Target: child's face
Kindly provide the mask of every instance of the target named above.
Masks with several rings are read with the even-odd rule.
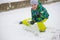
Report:
[[[35,10],[37,9],[37,5],[36,4],[32,4],[32,9]]]

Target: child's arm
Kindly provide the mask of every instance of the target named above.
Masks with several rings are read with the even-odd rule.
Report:
[[[32,13],[34,13],[32,9],[31,9],[32,21],[31,19],[30,24],[32,24],[32,25],[36,22],[35,19],[35,15]]]
[[[42,13],[46,19],[47,17],[48,19],[49,15],[46,9],[43,7],[41,2],[39,1],[41,0],[38,0],[39,6],[38,7],[40,11],[40,13]]]
[[[32,19],[34,22],[35,18],[35,15],[32,9],[31,10]]]
[[[47,11],[44,7],[42,7],[42,11],[41,12],[44,16],[44,17],[48,19],[49,15]]]

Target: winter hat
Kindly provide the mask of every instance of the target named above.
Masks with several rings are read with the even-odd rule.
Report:
[[[38,5],[38,0],[30,0],[30,3],[31,5],[34,4]]]

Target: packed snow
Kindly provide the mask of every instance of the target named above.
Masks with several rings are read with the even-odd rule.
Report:
[[[31,7],[24,8],[13,10],[8,11],[4,12],[0,12],[0,40],[60,40],[60,2],[57,2],[55,3],[43,5],[47,10],[50,16],[49,17],[49,18],[45,23],[47,27],[47,28],[46,32],[41,32],[43,33],[39,32],[38,33],[37,25],[36,24],[32,25],[33,29],[32,27],[32,32],[34,29],[35,33],[24,30],[24,26],[26,29],[26,26],[22,25],[21,25],[18,23],[24,19],[29,18],[31,18]],[[35,35],[36,32],[37,35]],[[29,27],[28,29],[30,29]],[[35,31],[35,29],[36,29],[36,30]]]

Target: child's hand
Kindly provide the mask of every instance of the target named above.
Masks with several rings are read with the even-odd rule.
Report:
[[[30,20],[30,24],[32,24],[32,26],[35,22],[35,20],[31,21]]]

